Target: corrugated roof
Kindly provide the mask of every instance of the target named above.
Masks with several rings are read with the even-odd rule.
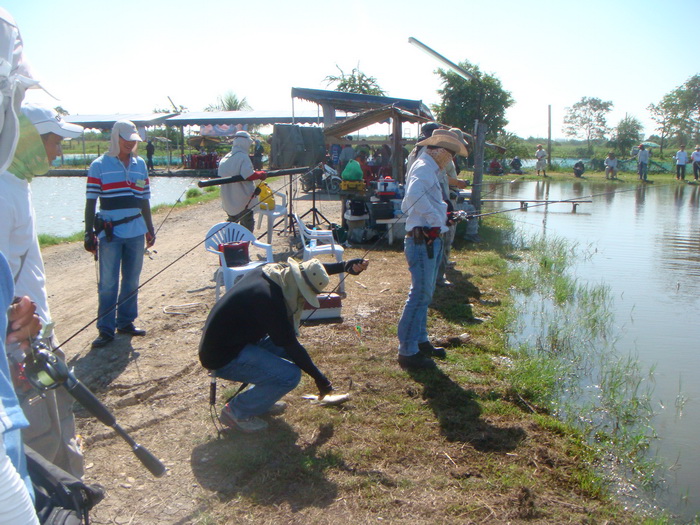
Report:
[[[372,109],[377,109],[386,106],[395,106],[431,120],[433,120],[433,116],[428,107],[419,100],[402,99],[398,98],[323,90],[292,87],[292,97],[314,102],[318,104],[329,103],[337,110],[356,113]]]
[[[289,124],[293,123],[306,124],[316,123],[322,120],[317,111],[297,111],[293,114],[291,110],[258,110],[254,111],[229,111],[207,112],[191,112],[173,116],[166,121],[168,125],[204,125],[227,124],[231,125],[240,124],[265,125],[274,124]]]
[[[130,120],[138,127],[145,127],[159,125],[168,118],[177,114],[173,113],[150,113],[148,114],[122,114],[100,115],[68,115],[62,118],[68,122],[81,125],[86,128],[107,129],[111,129],[116,121],[123,120]]]
[[[386,106],[381,108],[365,111],[344,121],[332,125],[324,129],[325,136],[341,137],[374,124],[382,122],[390,118],[397,118],[403,122],[425,122],[431,119],[419,116],[411,112],[405,111],[393,106]]]

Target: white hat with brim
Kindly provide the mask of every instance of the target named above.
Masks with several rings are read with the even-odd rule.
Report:
[[[322,263],[316,259],[311,259],[300,264],[292,258],[288,258],[287,262],[291,268],[292,274],[301,293],[308,303],[315,308],[319,308],[320,304],[317,295],[323,291],[330,281],[329,277]]]
[[[432,146],[444,148],[456,155],[467,157],[469,153],[464,143],[462,138],[452,131],[444,129],[436,129],[431,136],[417,143],[417,146]]]
[[[83,130],[82,126],[65,122],[55,110],[32,103],[26,103],[22,105],[21,111],[35,127],[40,135],[51,133],[58,135],[64,138],[77,138],[82,134]]]

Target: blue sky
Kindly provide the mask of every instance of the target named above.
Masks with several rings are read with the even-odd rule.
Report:
[[[443,0],[439,2],[379,0],[317,0],[244,2],[231,0],[120,0],[113,3],[93,0],[5,0],[2,5],[16,18],[25,42],[25,52],[46,88],[59,99],[58,103],[35,91],[27,95],[27,100],[62,106],[73,114],[138,113],[169,106],[168,97],[192,111],[201,111],[229,89],[247,100],[255,110],[291,109],[291,87],[329,89],[323,78],[357,66],[368,75],[374,76],[389,95],[436,103],[440,86],[436,61],[407,42],[412,35],[456,63],[466,59],[498,77],[517,102],[507,112],[508,130],[525,137],[547,135],[547,105],[552,105],[552,136],[561,138],[564,110],[585,95],[613,101],[614,109],[607,120],[614,126],[627,113],[641,119],[647,134],[653,132],[646,107],[699,72],[697,18],[700,6],[697,0],[637,1],[618,0],[560,1],[501,1]],[[295,101],[296,108],[311,107]]]

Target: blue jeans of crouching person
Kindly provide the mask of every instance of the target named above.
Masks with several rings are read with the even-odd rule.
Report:
[[[248,344],[241,351],[238,356],[226,365],[216,370],[216,376],[228,380],[249,383],[253,386],[237,395],[228,405],[236,419],[245,419],[266,413],[275,403],[299,384],[301,377],[301,369],[289,359],[283,348],[276,346],[268,336],[254,344]]]

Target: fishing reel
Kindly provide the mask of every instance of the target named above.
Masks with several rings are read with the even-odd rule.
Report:
[[[148,470],[156,477],[160,477],[165,474],[166,468],[159,459],[144,447],[138,444],[117,422],[115,417],[103,403],[82,383],[78,380],[62,358],[49,350],[48,346],[40,340],[35,340],[31,346],[31,352],[23,364],[23,373],[28,382],[41,393],[64,385],[68,393],[86,409],[98,420],[115,431],[128,444],[135,455]]]
[[[34,388],[40,392],[55,389],[64,384],[70,379],[71,374],[65,362],[52,352],[51,352],[46,344],[41,341],[35,341],[31,346],[31,353],[24,362],[23,372],[26,379]]]
[[[461,210],[454,211],[448,212],[448,224],[455,224],[462,221],[470,219],[471,215],[465,211]]]

